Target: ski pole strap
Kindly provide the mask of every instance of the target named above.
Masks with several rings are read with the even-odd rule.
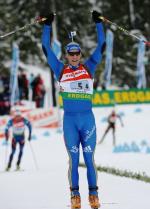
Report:
[[[89,187],[89,191],[97,191],[98,190],[98,186],[94,186],[96,187]]]

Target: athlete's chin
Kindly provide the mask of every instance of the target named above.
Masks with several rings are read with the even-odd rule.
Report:
[[[79,63],[78,59],[77,61],[72,60],[71,65],[73,66],[77,66]]]

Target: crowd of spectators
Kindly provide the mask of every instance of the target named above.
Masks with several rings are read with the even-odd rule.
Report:
[[[19,97],[19,100],[30,100],[35,102],[37,108],[44,107],[44,99],[46,91],[45,92],[45,87],[44,82],[40,74],[39,74],[35,76],[31,73],[29,78],[27,78],[27,76],[24,71],[19,71],[18,78]]]
[[[9,114],[10,108],[10,97],[9,82],[9,78],[8,76],[4,74],[0,74],[0,115],[1,115]]]
[[[23,70],[19,70],[18,77],[18,87],[19,97],[17,100],[17,102],[21,102],[21,100],[27,100],[34,101],[37,108],[41,108],[44,107],[44,100],[46,91],[45,88],[44,82],[40,74],[39,74],[35,76],[31,72],[30,76],[27,76],[25,72]],[[9,85],[10,87],[10,77],[9,75],[1,74],[0,77],[0,115],[2,115],[9,114],[10,110],[10,101],[11,91]]]

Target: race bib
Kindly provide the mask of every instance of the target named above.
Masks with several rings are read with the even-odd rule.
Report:
[[[21,122],[13,124],[13,134],[16,135],[23,135],[25,130],[25,126],[23,122]]]
[[[66,92],[71,93],[69,92],[76,93],[84,93],[93,94],[93,81],[90,79],[86,79],[84,80],[70,81],[64,82],[60,82],[60,91],[62,92]]]
[[[61,78],[59,84],[61,94],[63,98],[74,99],[90,100],[92,99],[93,91],[93,81],[90,75],[86,69],[85,70],[84,66],[80,65],[78,69],[74,71],[68,67],[64,70]]]

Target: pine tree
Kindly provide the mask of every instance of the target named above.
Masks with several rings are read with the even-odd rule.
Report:
[[[114,42],[113,57],[113,61],[112,78],[114,78],[115,83],[116,83],[121,86],[128,84],[130,88],[131,87],[136,87],[136,71],[137,49],[137,44],[138,44],[137,40],[135,40],[127,36],[122,32],[117,30],[113,27],[108,26],[110,25],[105,24],[108,28],[110,27],[114,32],[115,37]],[[131,31],[136,29],[137,30],[139,34],[143,34],[147,37],[149,37],[150,28],[149,17],[150,15],[148,9],[150,6],[150,2],[147,0],[140,2],[137,0],[133,0],[134,5],[135,19],[135,23],[134,28],[132,25],[130,19],[129,2],[125,0],[117,1],[119,0],[112,0],[114,1],[109,0],[101,1],[95,0],[95,5],[99,8],[101,8],[101,10],[104,16],[114,22],[128,30]],[[147,56],[149,56],[150,58],[150,48],[148,48],[147,51]],[[146,68],[148,72],[150,68],[149,63],[146,67]],[[149,78],[147,73],[147,79],[149,82]]]
[[[47,14],[53,11],[53,3],[55,3],[56,13],[56,20],[58,36],[59,41],[62,43],[63,54],[65,53],[64,46],[70,41],[68,37],[68,32],[73,31],[77,31],[77,36],[75,37],[75,41],[80,43],[83,51],[83,57],[88,57],[96,44],[96,36],[95,25],[92,20],[90,11],[94,8],[100,12],[109,19],[131,31],[135,31],[135,29],[149,39],[150,29],[150,21],[149,23],[150,15],[149,11],[150,5],[150,0],[145,0],[141,1],[137,0],[133,0],[134,5],[135,21],[134,27],[130,22],[129,2],[125,0],[117,1],[119,0],[92,0],[94,1],[88,0],[83,1],[81,0],[63,0],[63,2],[60,0],[31,0],[6,0],[2,2],[0,0],[0,34],[8,32],[24,25],[28,23],[41,13]],[[12,44],[15,40],[20,48],[20,59],[24,62],[37,64],[42,62],[46,64],[43,59],[43,53],[41,47],[41,41],[42,25],[38,24],[33,26],[25,32],[19,32],[0,41],[0,54],[1,70],[7,68],[7,64],[11,59]],[[120,31],[111,28],[114,32],[115,36],[113,53],[114,57],[113,62],[113,69],[112,71],[114,80],[120,85],[128,84],[131,88],[136,86],[136,77],[135,77],[137,53],[137,41],[127,36]],[[147,78],[150,87],[150,62],[148,62],[146,66]],[[103,64],[99,66],[97,73],[98,76],[103,70],[105,61],[103,58]],[[146,56],[150,59],[150,47],[148,47]],[[106,24],[104,24],[105,28],[110,27]]]
[[[84,1],[79,1],[71,0],[73,1],[64,0],[63,5],[60,0],[54,1],[49,1],[43,0],[42,2],[39,0],[29,1],[31,0],[22,0],[18,2],[17,0],[11,0],[13,1],[6,0],[5,4],[1,2],[1,7],[2,8],[0,15],[2,23],[3,28],[1,30],[1,34],[11,31],[26,24],[30,22],[37,16],[41,14],[46,15],[54,10],[51,9],[53,8],[52,3],[55,2],[56,13],[57,23],[58,37],[61,42],[63,47],[70,41],[68,37],[68,32],[73,30],[77,31],[76,41],[83,45],[84,51],[87,55],[92,45],[88,45],[88,42],[93,25],[91,18],[90,9],[91,11],[91,5],[88,0]],[[25,62],[36,63],[42,60],[41,39],[42,25],[31,26],[33,27],[24,32],[19,32],[2,40],[1,47],[3,47],[3,51],[0,55],[3,61],[3,65],[6,61],[11,59],[11,50],[12,42],[15,41],[17,42],[20,48],[20,59]],[[7,45],[4,47],[2,46]]]

